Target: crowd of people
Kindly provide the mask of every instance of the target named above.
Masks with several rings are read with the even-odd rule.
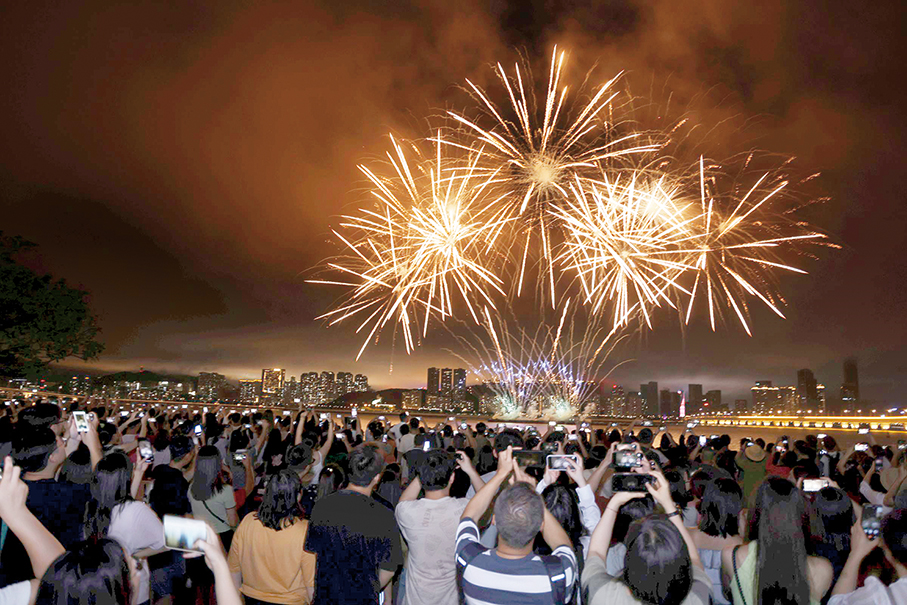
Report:
[[[245,412],[146,408],[125,410],[101,403],[59,405],[46,400],[26,406],[11,405],[0,419],[0,519],[0,604],[87,605],[376,603],[410,605],[587,603],[591,605],[708,605],[907,604],[907,463],[904,443],[879,443],[868,433],[866,445],[842,449],[828,434],[768,443],[755,435],[734,445],[726,434],[702,439],[690,429],[679,437],[635,423],[609,429],[552,426],[543,434],[533,428],[447,422],[432,426],[406,415],[367,423],[308,410]],[[168,534],[188,519],[201,532],[174,545]]]

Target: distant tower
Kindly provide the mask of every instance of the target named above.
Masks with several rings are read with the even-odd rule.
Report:
[[[440,381],[440,370],[436,367],[429,367],[427,373],[427,392],[431,395],[436,395],[439,393]]]
[[[818,407],[818,399],[817,382],[812,371],[808,369],[800,369],[797,374],[797,389],[798,405],[803,409]]]
[[[856,358],[846,359],[843,365],[844,379],[841,388],[841,398],[844,409],[849,409],[856,406],[860,397],[859,392],[858,369]]]

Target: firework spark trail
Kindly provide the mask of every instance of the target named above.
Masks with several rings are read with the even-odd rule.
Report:
[[[395,153],[388,155],[395,174],[390,178],[380,177],[367,167],[359,167],[373,185],[372,194],[379,201],[377,210],[361,209],[359,215],[345,216],[341,226],[359,236],[351,240],[334,231],[335,235],[353,254],[339,263],[328,263],[329,267],[350,277],[350,281],[308,280],[312,283],[338,285],[353,289],[345,304],[322,315],[332,325],[354,316],[366,315],[356,332],[369,328],[368,335],[359,351],[358,359],[372,338],[393,319],[402,328],[406,350],[414,349],[413,326],[420,325],[424,337],[432,315],[443,320],[453,314],[455,293],[461,299],[475,321],[480,321],[474,307],[478,299],[494,308],[493,292],[503,295],[502,280],[492,270],[493,259],[488,258],[495,247],[505,225],[511,221],[491,196],[488,185],[495,180],[495,173],[476,175],[475,167],[482,157],[481,151],[475,152],[465,170],[449,170],[438,141],[434,160],[419,165],[420,173],[414,173],[401,146],[391,137]]]
[[[557,298],[554,288],[554,256],[551,249],[552,226],[545,221],[548,207],[559,205],[570,196],[566,185],[603,161],[624,156],[650,153],[660,148],[664,143],[642,143],[644,133],[635,132],[614,138],[597,121],[617,96],[614,86],[621,74],[601,85],[588,102],[572,113],[567,107],[568,87],[561,82],[566,53],[554,47],[541,118],[532,91],[528,95],[524,82],[524,75],[518,64],[514,66],[514,75],[510,76],[499,62],[495,73],[506,91],[510,103],[506,110],[497,106],[485,91],[467,79],[471,93],[493,125],[487,128],[474,120],[452,111],[446,113],[461,126],[459,134],[464,143],[450,137],[446,143],[465,149],[472,149],[479,145],[487,147],[488,168],[499,175],[498,185],[509,190],[513,194],[500,199],[507,207],[508,216],[521,219],[515,225],[526,240],[516,291],[517,296],[521,296],[530,242],[537,232],[542,242],[541,255],[546,269],[552,309]]]

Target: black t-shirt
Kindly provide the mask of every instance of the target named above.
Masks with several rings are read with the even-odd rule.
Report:
[[[77,542],[82,540],[85,510],[91,496],[89,485],[72,483],[50,479],[33,481],[25,480],[29,490],[27,495],[26,506],[49,532],[58,539],[64,548],[68,550]],[[0,557],[0,586],[5,586],[12,583],[33,578],[30,560],[22,544],[9,530]]]
[[[401,538],[393,512],[373,499],[350,490],[342,490],[324,498],[315,505],[309,525],[305,548],[316,555],[315,594],[314,604],[321,605],[334,602],[347,604],[360,603],[373,605],[377,601],[379,589],[378,570],[395,571],[403,562]]]

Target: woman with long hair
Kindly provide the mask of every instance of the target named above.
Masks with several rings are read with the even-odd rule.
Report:
[[[144,603],[150,599],[150,574],[144,559],[164,550],[163,525],[152,509],[146,503],[133,500],[130,491],[132,475],[131,463],[125,454],[114,452],[106,455],[98,464],[90,487],[92,498],[86,510],[85,529],[85,539],[111,538],[116,540],[130,556],[140,558],[137,566],[136,603]],[[148,463],[141,463],[136,472],[143,472]]]
[[[301,503],[304,518],[309,519],[316,502],[346,487],[348,482],[346,474],[341,466],[335,463],[329,463],[322,468],[317,478],[317,482],[309,485],[304,489],[301,499]]]
[[[209,523],[224,543],[225,548],[229,548],[233,530],[238,524],[235,497],[232,487],[228,482],[228,476],[224,469],[219,450],[213,446],[204,446],[199,449],[195,464],[195,470],[188,494],[193,516]]]
[[[778,477],[769,477],[758,488],[749,522],[748,544],[726,547],[722,553],[722,580],[726,595],[731,595],[734,605],[817,605],[831,586],[833,572],[831,564],[824,558],[812,556],[809,521],[805,501],[799,489],[789,480]]]
[[[834,574],[834,582],[836,582],[842,571],[851,549],[851,529],[856,521],[856,516],[852,501],[843,490],[835,487],[827,487],[816,493],[812,506],[820,530],[814,539],[817,555],[827,558],[832,565]]]
[[[288,604],[302,604],[311,602],[314,590],[315,556],[304,549],[308,526],[299,503],[301,482],[296,472],[285,470],[272,475],[267,483],[259,510],[245,516],[234,536],[228,560],[231,573],[245,598],[246,605],[275,603]]]
[[[739,520],[743,504],[743,492],[738,483],[731,479],[720,477],[706,483],[702,497],[698,505],[700,516],[698,527],[690,530],[691,537],[699,552],[703,565],[713,584],[713,602],[719,605],[729,603],[722,594],[721,573],[722,550],[729,546],[735,546],[742,543]]]

